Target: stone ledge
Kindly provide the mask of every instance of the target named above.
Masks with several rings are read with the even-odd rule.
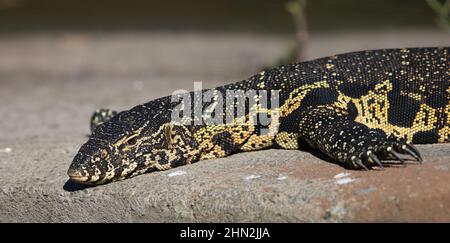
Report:
[[[43,161],[58,161],[58,157],[69,162],[72,154],[56,149],[60,146],[76,146],[73,142],[44,144],[40,141],[30,145],[40,144],[49,148],[47,153],[31,154],[31,158],[40,157],[39,161],[25,158],[25,154],[12,152],[3,157],[9,156],[19,168],[28,168],[35,173],[24,174],[5,167],[0,194],[0,222],[387,222],[450,221],[450,146],[444,144],[418,146],[427,162],[422,165],[410,164],[405,168],[390,167],[383,171],[352,171],[322,160],[307,152],[300,151],[270,150],[237,154],[227,158],[200,162],[166,171],[142,175],[134,178],[97,187],[83,188],[67,182],[65,171],[68,163],[43,163]]]

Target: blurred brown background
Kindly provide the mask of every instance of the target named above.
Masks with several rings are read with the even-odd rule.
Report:
[[[286,0],[195,0],[191,1],[175,0],[166,1],[156,0],[99,0],[95,1],[81,0],[0,0],[0,30],[4,32],[61,30],[62,31],[102,31],[135,30],[145,31],[164,30],[168,31],[179,30],[201,30],[218,32],[223,31],[266,32],[289,33],[293,31],[294,27],[290,17],[285,11]],[[433,27],[435,14],[425,0],[368,0],[364,1],[352,0],[316,0],[307,2],[307,16],[309,28],[313,31],[342,29],[375,28]]]

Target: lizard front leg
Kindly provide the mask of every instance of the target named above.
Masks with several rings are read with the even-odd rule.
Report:
[[[347,167],[357,169],[368,169],[377,166],[383,168],[383,164],[388,160],[395,160],[404,163],[404,159],[399,154],[408,154],[412,156],[417,160],[421,162],[422,160],[418,150],[410,143],[404,139],[390,135],[386,135],[383,131],[369,128],[365,125],[349,119],[345,111],[340,111],[333,108],[321,107],[319,108],[311,108],[302,112],[299,124],[299,137],[304,140],[311,146],[320,150],[333,159]]]
[[[91,117],[90,124],[91,133],[94,132],[97,127],[103,123],[107,122],[108,121],[119,112],[110,109],[106,109],[102,108],[104,109],[99,109],[95,111]]]

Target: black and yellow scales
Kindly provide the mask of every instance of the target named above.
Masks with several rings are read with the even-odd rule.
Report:
[[[271,148],[286,149],[296,149],[306,146],[319,150],[336,162],[348,168],[359,169],[383,168],[383,164],[404,163],[403,154],[408,154],[421,163],[422,157],[412,144],[450,142],[450,70],[449,47],[436,48],[419,48],[374,50],[342,54],[300,63],[285,65],[261,72],[246,80],[212,89],[188,93],[189,101],[174,102],[172,96],[160,98],[119,113],[104,108],[93,114],[91,125],[92,133],[89,139],[79,150],[68,170],[68,175],[72,181],[85,184],[100,184],[123,179],[148,172],[164,170],[202,160],[225,157],[233,153]],[[174,111],[180,112],[182,122],[173,120]],[[259,121],[262,114],[269,121],[263,124]],[[227,96],[227,91],[239,91],[232,96]],[[263,97],[267,99],[266,106],[261,105]],[[253,97],[239,97],[254,93]],[[276,106],[273,98],[279,98]],[[212,117],[216,118],[215,122],[209,121]],[[268,96],[262,97],[263,90]],[[225,119],[231,114],[233,119]],[[210,95],[205,99],[202,95]]]

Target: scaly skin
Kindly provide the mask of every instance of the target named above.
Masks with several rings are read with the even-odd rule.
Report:
[[[172,102],[170,96],[161,98],[119,113],[104,109],[98,111],[93,115],[91,126],[93,132],[89,139],[80,149],[69,168],[68,174],[74,182],[87,184],[100,184],[123,179],[148,172],[168,169],[202,160],[224,157],[237,152],[271,148],[298,149],[303,142],[327,155],[335,161],[349,168],[360,169],[369,169],[375,166],[381,167],[390,160],[405,162],[399,154],[408,154],[419,161],[423,159],[411,143],[434,143],[450,141],[450,112],[449,47],[437,48],[388,49],[350,53],[328,57],[306,62],[280,66],[260,73],[246,80],[213,89],[188,93],[195,103]],[[248,97],[247,102],[233,102],[230,111],[227,102],[217,102],[221,96],[227,101],[232,101],[226,94],[226,90],[242,90],[235,98],[243,98],[246,91],[279,91],[279,106],[261,106],[248,100],[258,100],[262,97]],[[212,93],[212,99],[203,104],[203,114],[186,114],[193,118],[185,123],[177,123],[171,119],[173,111],[186,109],[198,105],[198,96]],[[244,115],[227,120],[225,124],[218,123],[194,124],[191,120],[206,120],[228,114],[239,108],[246,107]],[[270,124],[263,124],[253,118],[266,114],[270,119]],[[210,113],[205,111],[218,107],[224,108]]]

